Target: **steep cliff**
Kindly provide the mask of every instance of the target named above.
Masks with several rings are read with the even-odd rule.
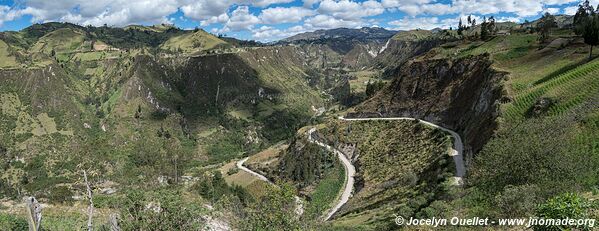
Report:
[[[404,65],[413,58],[423,54],[445,42],[455,40],[455,37],[448,33],[440,31],[436,32],[424,30],[401,31],[387,41],[385,45],[380,48],[379,55],[370,63],[377,68],[384,70],[384,77],[391,78],[399,74],[402,68],[403,67],[408,67]]]
[[[488,55],[481,55],[452,60],[446,59],[419,61],[411,63],[401,70],[391,83],[372,98],[355,108],[355,113],[351,113],[351,116],[406,116],[418,118],[441,124],[460,133],[471,150],[475,152],[479,150],[491,136],[496,126],[495,120],[498,115],[498,108],[502,90],[501,81],[506,74],[492,70]]]

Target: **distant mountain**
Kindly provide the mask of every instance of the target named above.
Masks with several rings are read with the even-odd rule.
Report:
[[[554,16],[558,27],[561,28],[568,27],[572,25],[573,24],[574,16],[572,15],[556,15]],[[536,26],[540,20],[541,19],[538,19],[530,22],[526,22],[522,24],[525,27],[536,27]]]
[[[286,42],[286,43],[302,41],[312,41],[330,39],[346,39],[363,41],[376,40],[385,41],[394,36],[398,31],[393,31],[378,27],[364,27],[360,29],[355,29],[341,28],[326,30],[319,30],[312,32],[308,32],[295,35],[285,39],[282,39],[281,42]]]

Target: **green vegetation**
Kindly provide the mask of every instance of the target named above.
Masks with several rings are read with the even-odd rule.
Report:
[[[457,32],[417,30],[399,33],[392,39],[407,46],[438,46],[419,57],[404,57],[418,61],[489,53],[495,69],[508,73],[497,111],[491,110],[499,125],[482,149],[471,156],[465,188],[451,186],[455,166],[447,154],[452,139],[447,134],[412,121],[348,121],[325,120],[333,105],[342,108],[342,96],[349,96],[349,105],[386,92],[379,67],[352,70],[322,62],[321,52],[333,61],[344,59],[332,49],[305,44],[296,46],[271,46],[216,37],[202,30],[184,31],[172,26],[86,27],[65,23],[36,24],[20,32],[0,32],[0,197],[9,202],[31,195],[50,205],[43,220],[48,231],[85,227],[86,219],[82,170],[86,170],[95,191],[94,201],[99,212],[93,218],[95,228],[107,228],[108,215],[119,214],[122,230],[202,230],[209,220],[224,221],[234,228],[245,230],[396,229],[392,214],[419,218],[444,217],[458,213],[463,217],[525,217],[534,215],[552,218],[597,216],[591,192],[599,188],[599,147],[599,60],[587,57],[587,45],[596,46],[596,12],[583,6],[574,20],[575,30],[553,27],[562,24],[562,17],[546,15],[540,21],[518,25],[485,20],[479,25],[472,19]],[[328,121],[318,126],[317,138],[345,152],[357,168],[355,194],[326,226],[317,222],[336,200],[345,179],[343,168],[332,153],[306,140],[306,124]],[[281,186],[275,188],[261,180],[241,185],[226,184],[250,179],[234,166],[234,161],[279,142],[290,145],[281,155],[250,163]],[[18,230],[24,227],[21,211],[12,208],[0,208],[0,229]],[[299,219],[295,213],[297,189],[306,197],[305,214]],[[380,56],[378,63],[395,63],[395,57]],[[313,116],[320,107],[325,107],[324,116]],[[460,120],[456,129],[467,130]],[[261,47],[232,47],[253,45]]]
[[[8,214],[1,214],[0,212],[0,226],[2,230],[8,230],[21,231],[28,230],[28,224],[26,219],[12,215]]]
[[[548,12],[546,12],[542,17],[537,24],[537,32],[539,35],[539,39],[541,42],[545,42],[549,37],[550,33],[553,28],[557,27],[557,24],[555,20],[555,17]]]
[[[392,39],[400,41],[416,41],[425,39],[429,39],[433,34],[431,31],[425,30],[412,30],[410,31],[396,34]]]
[[[241,230],[300,230],[302,226],[300,222],[296,219],[295,208],[295,199],[294,201],[295,190],[291,185],[285,184],[279,189],[271,188],[259,201],[250,205],[247,211]]]
[[[217,48],[221,47],[222,48],[227,47],[227,43],[212,35],[202,30],[198,30],[198,31],[174,37],[170,39],[161,45],[162,49],[171,51],[175,52],[191,54],[199,52],[206,51]]]
[[[195,185],[197,192],[204,198],[214,203],[218,201],[223,197],[229,195],[233,195],[240,199],[241,202],[246,205],[253,201],[253,198],[240,186],[236,185],[232,186],[228,186],[224,180],[220,172],[216,171],[210,174],[205,174],[201,180]]]
[[[545,30],[541,35],[546,42],[538,41],[522,26],[513,28],[510,35],[499,35],[485,42],[470,41],[462,42],[453,46],[442,46],[433,50],[436,57],[447,57],[453,55],[470,55],[484,53],[490,53],[496,69],[509,73],[509,77],[505,82],[506,90],[498,119],[499,125],[493,136],[480,152],[475,154],[469,173],[468,186],[464,197],[452,202],[453,206],[462,207],[469,216],[510,217],[526,217],[535,215],[535,208],[549,198],[566,193],[576,193],[583,194],[593,190],[599,185],[597,171],[599,167],[598,134],[596,130],[599,120],[597,116],[599,89],[596,79],[599,62],[595,58],[587,62],[586,49],[578,44],[582,43],[583,38],[574,36],[569,29],[553,28],[551,16],[547,16],[538,23],[534,23],[534,27]],[[550,212],[545,208],[536,211]]]
[[[583,38],[585,43],[590,46],[589,55],[589,60],[592,59],[592,54],[593,46],[599,45],[599,15],[590,4],[588,0],[586,0],[580,5],[578,10],[574,17],[573,21],[574,27],[574,31],[577,35],[581,35]]]
[[[54,208],[45,213],[45,226],[50,230],[62,230],[85,226],[81,172],[85,169],[89,174],[99,212],[94,218],[94,226],[98,228],[106,223],[110,214],[120,214],[125,229],[200,229],[204,222],[200,217],[206,214],[201,207],[233,198],[244,208],[259,200],[239,186],[226,186],[222,178],[211,174],[223,164],[294,136],[296,130],[308,122],[312,115],[311,106],[323,106],[324,97],[317,88],[307,84],[307,68],[296,57],[296,50],[277,50],[271,47],[261,49],[234,49],[225,42],[203,31],[183,31],[171,26],[86,27],[65,23],[34,24],[19,32],[0,32],[0,197],[12,202],[30,194]],[[184,204],[181,212],[151,213],[142,207],[165,203],[170,210]],[[224,111],[243,111],[241,118],[233,118]],[[264,184],[253,184],[248,191],[264,191]],[[180,53],[181,49],[196,49],[201,52]],[[182,219],[178,216],[193,216],[194,220]],[[109,190],[110,194],[102,195],[101,190]],[[5,211],[15,212],[13,205]],[[261,60],[267,55],[271,60]]]
[[[282,178],[297,183],[299,187],[304,187],[313,183],[324,177],[328,170],[334,166],[337,160],[335,155],[323,149],[318,145],[305,141],[305,134],[298,134],[298,137],[291,141],[289,148],[282,154],[279,169],[281,169],[280,176]]]
[[[155,193],[146,193],[137,190],[133,190],[126,193],[121,205],[120,212],[120,220],[119,225],[124,230],[198,230],[205,226],[198,218],[202,213],[202,209],[197,205],[193,203],[186,203],[181,196],[180,192],[165,190],[161,190]]]
[[[548,108],[548,113],[559,115],[580,104],[597,92],[599,85],[597,81],[593,81],[599,70],[599,59],[594,61],[581,65],[549,80],[545,79],[532,87],[521,93],[515,98],[513,103],[507,107],[505,112],[507,119],[517,119],[526,116],[528,111],[540,98],[548,96],[558,97],[559,102]]]
[[[423,217],[429,214],[437,214],[443,211],[439,206],[444,207],[452,194],[448,183],[454,167],[447,154],[450,143],[449,136],[438,130],[432,129],[418,123],[402,121],[354,121],[350,122],[330,121],[325,127],[318,130],[330,144],[345,152],[351,157],[359,155],[355,164],[358,168],[356,180],[360,189],[340,212],[341,216],[335,220],[334,226],[343,227],[357,227],[368,230],[386,229],[394,227],[392,214],[400,214],[406,217]]]
[[[339,193],[342,189],[344,185],[345,179],[345,172],[343,168],[340,164],[335,164],[335,166],[327,171],[322,178],[317,184],[314,190],[310,195],[310,201],[306,209],[304,216],[310,219],[317,220],[321,218],[334,204],[338,198]]]
[[[578,195],[571,193],[567,193],[550,199],[545,203],[540,205],[537,209],[536,216],[540,218],[553,219],[589,219],[590,217],[589,211],[592,205],[587,199]],[[535,226],[532,228],[536,231],[554,231],[571,229],[582,230],[591,230],[591,227],[579,226],[573,226],[563,225],[561,226]]]
[[[11,54],[9,46],[4,42],[5,41],[0,40],[0,68],[13,67],[18,65],[18,64],[15,57]]]

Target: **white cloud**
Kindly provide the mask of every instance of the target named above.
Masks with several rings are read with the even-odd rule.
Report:
[[[11,21],[21,16],[22,12],[16,11],[11,10],[11,8],[7,6],[4,6],[0,5],[0,26],[2,26],[3,25],[5,21]]]
[[[312,6],[314,6],[316,4],[321,2],[323,0],[303,0],[303,6],[308,8],[312,8]]]
[[[454,0],[449,4],[433,3],[428,0],[410,0],[406,1],[394,0],[382,0],[382,5],[388,8],[397,9],[409,15],[414,16],[425,14],[435,15],[454,14],[497,14],[502,12],[507,13],[512,13],[520,17],[524,17],[535,16],[543,12],[547,9],[554,11],[560,8],[547,8],[548,5],[561,5],[578,1],[576,0],[546,0],[542,1],[534,0]]]
[[[263,26],[259,28],[252,31],[252,37],[258,40],[267,42],[269,41],[273,41],[285,38],[301,33],[309,31],[303,26],[297,25],[299,26],[295,26],[285,29],[279,29],[268,26]]]
[[[576,6],[571,6],[573,7],[568,7],[564,8],[564,14],[569,15],[575,15],[578,9],[578,7]]]
[[[497,20],[495,21],[500,22],[511,22],[518,23],[522,21],[522,19],[521,18],[513,17],[500,17],[495,19]]]
[[[543,0],[542,2],[547,5],[562,5],[577,2],[579,2],[579,0]]]
[[[293,2],[295,0],[249,0],[251,1],[246,1],[252,5],[259,7],[266,7],[270,5],[276,4],[287,3]],[[243,3],[245,2],[240,2]]]
[[[260,23],[262,21],[258,17],[250,13],[248,6],[238,6],[231,14],[223,29],[226,31],[230,30],[234,31],[247,30],[251,30],[255,25]]]
[[[256,30],[252,31],[252,35],[255,39],[263,41],[270,41],[275,39],[276,38],[281,38],[285,36],[281,34],[285,33],[284,32],[278,29],[266,26],[262,26],[262,27]]]
[[[219,16],[224,14],[227,10],[235,1],[227,0],[216,1],[210,0],[197,0],[185,5],[181,6],[181,10],[185,16],[193,19],[202,21],[207,20],[211,22],[216,22]]]
[[[344,27],[347,28],[356,28],[364,25],[363,21],[356,21],[350,20],[338,19],[334,17],[326,15],[319,15],[309,18],[304,21],[304,26],[309,29],[327,29]]]
[[[93,1],[81,0],[55,1],[34,0],[23,1],[23,8],[13,10],[15,15],[32,15],[32,22],[60,21],[64,21],[81,24],[101,25],[106,24],[117,26],[122,26],[134,23],[158,23],[168,21],[167,16],[177,12],[180,3],[176,0],[166,0],[162,1],[154,0],[140,0],[136,1],[120,0],[97,0]]]
[[[395,27],[393,29],[400,30],[425,29],[431,29],[438,28],[442,26],[440,20],[436,17],[431,17],[413,18],[405,17],[405,18],[389,22],[388,24]]]
[[[427,4],[433,2],[430,0],[382,0],[381,2],[384,7],[389,8],[395,8],[403,6],[412,5],[418,5]]]
[[[553,15],[557,14],[559,13],[561,9],[559,8],[547,8],[543,11],[546,12],[547,12]]]
[[[455,11],[450,5],[442,4],[433,4],[417,5],[411,4],[413,5],[405,5],[397,7],[399,10],[404,12],[409,15],[414,16],[421,14],[425,14],[440,15]]]
[[[437,17],[405,17],[401,19],[388,22],[390,29],[395,30],[403,30],[424,29],[428,30],[438,28],[445,29],[449,29],[450,27],[457,28],[460,18],[461,18],[464,24],[467,24],[467,16],[463,15],[453,18],[440,19]],[[503,18],[497,19],[498,22],[513,21],[519,21],[519,18],[510,17],[512,18]],[[479,24],[483,21],[482,17],[475,15],[471,15],[471,19],[475,20]]]
[[[298,22],[306,17],[315,15],[316,13],[312,10],[300,7],[291,7],[287,8],[281,7],[273,7],[275,8],[270,8],[262,10],[262,12],[259,16],[263,23],[267,24],[290,23]]]
[[[385,9],[381,3],[376,1],[370,0],[360,3],[348,0],[335,1],[331,0],[325,0],[320,3],[318,10],[319,13],[330,15],[340,19],[349,20],[354,19],[359,19],[365,17],[378,15],[384,13]]]

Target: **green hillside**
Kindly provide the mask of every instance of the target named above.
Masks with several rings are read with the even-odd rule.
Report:
[[[159,47],[162,49],[177,52],[191,54],[199,52],[206,51],[221,47],[221,48],[228,47],[228,43],[202,30],[199,30],[192,33],[189,33],[171,38],[165,42]]]
[[[564,29],[554,31],[546,43],[537,42],[537,35],[514,31],[511,35],[497,36],[487,41],[463,42],[433,49],[428,55],[438,58],[488,53],[494,61],[494,68],[508,73],[508,78],[504,81],[505,91],[500,106],[497,120],[499,125],[493,136],[480,152],[474,156],[465,197],[455,202],[455,206],[461,207],[463,213],[474,216],[499,216],[503,214],[513,214],[513,216],[527,216],[534,215],[533,208],[548,198],[567,192],[573,192],[588,195],[596,190],[599,184],[596,170],[599,166],[599,141],[597,113],[599,94],[597,67],[599,63],[596,58],[588,61],[588,47],[582,43],[582,39],[572,35],[571,31]],[[518,206],[507,206],[512,203]]]
[[[44,230],[75,230],[86,226],[88,201],[84,170],[90,183],[96,212],[92,218],[94,229],[108,231],[111,217],[116,217],[122,230],[216,230],[223,225],[234,230],[391,230],[417,228],[396,226],[394,216],[421,218],[442,217],[475,217],[504,218],[554,216],[555,208],[576,208],[574,217],[598,217],[599,167],[599,60],[596,54],[589,58],[587,44],[569,28],[569,17],[559,17],[559,27],[550,30],[544,42],[539,39],[535,22],[525,24],[501,23],[483,39],[480,25],[462,30],[416,30],[399,32],[390,39],[369,40],[369,28],[361,29],[361,41],[323,36],[316,42],[281,42],[274,45],[217,37],[203,30],[183,30],[168,24],[150,26],[132,25],[124,28],[83,26],[66,23],[38,23],[19,31],[0,33],[0,230],[19,230],[26,226],[22,197],[33,196],[44,205]],[[458,142],[447,133],[418,122],[426,120],[457,133],[464,147],[462,155],[466,169],[463,184],[455,177],[458,170],[448,153]],[[326,222],[323,217],[340,202],[353,165],[356,170],[350,198]],[[340,118],[409,117],[417,120],[344,121]],[[454,227],[458,230],[503,230],[507,227],[491,226],[487,227]],[[327,145],[342,152],[350,163],[331,151]]]

